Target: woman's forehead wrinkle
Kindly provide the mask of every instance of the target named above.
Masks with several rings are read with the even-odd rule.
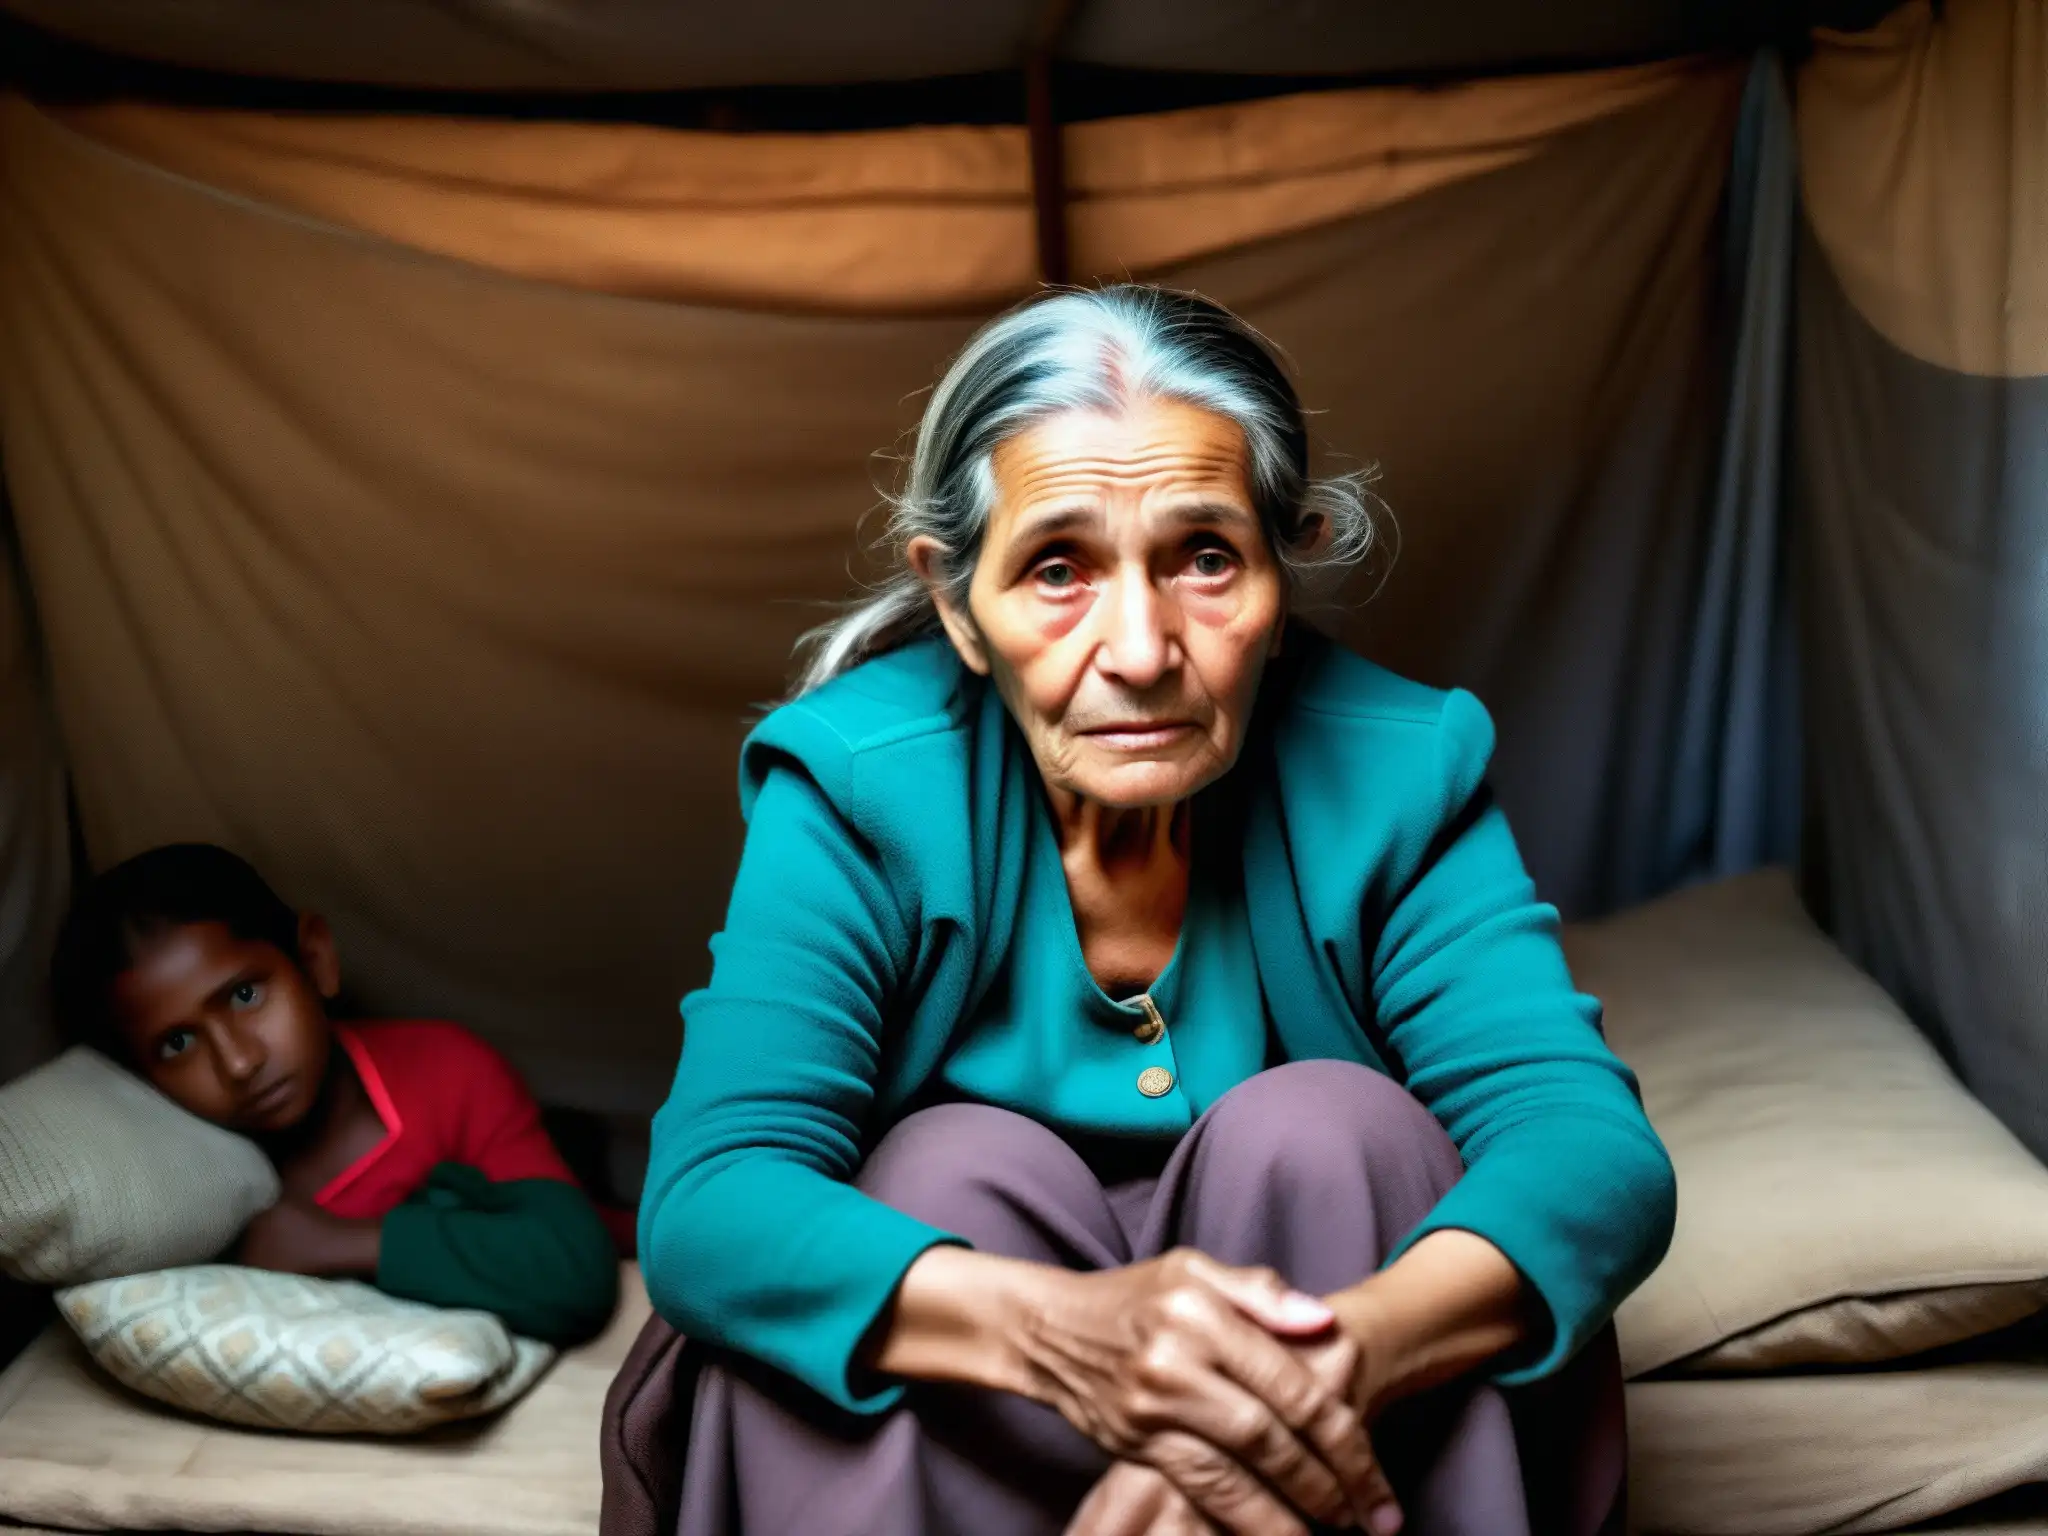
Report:
[[[1154,422],[1145,436],[1092,434],[1084,441],[1049,442],[1037,433],[1028,433],[999,450],[1000,468],[1010,471],[1021,500],[1034,500],[1087,488],[1103,481],[1131,481],[1174,477],[1241,488],[1246,466],[1241,434],[1190,430],[1185,419]]]

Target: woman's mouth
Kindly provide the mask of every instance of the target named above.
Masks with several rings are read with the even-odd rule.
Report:
[[[1154,722],[1131,722],[1088,730],[1082,734],[1111,751],[1136,753],[1161,750],[1175,744],[1196,728],[1191,723],[1184,721],[1158,721]]]

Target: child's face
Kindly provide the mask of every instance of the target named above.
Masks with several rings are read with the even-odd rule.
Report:
[[[191,1113],[250,1135],[282,1133],[301,1122],[319,1100],[330,1056],[332,1031],[321,999],[336,992],[333,946],[324,925],[310,918],[302,925],[300,962],[265,942],[240,940],[224,923],[182,925],[149,942],[115,982],[111,997],[114,1019],[135,1067],[159,1090]]]

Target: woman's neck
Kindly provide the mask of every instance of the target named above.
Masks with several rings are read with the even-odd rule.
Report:
[[[1051,811],[1079,941],[1088,969],[1105,991],[1120,996],[1148,989],[1168,963],[1177,944],[1188,898],[1191,843],[1191,801],[1157,808],[1114,809],[1058,789],[1050,793]]]
[[[1048,793],[1063,861],[1071,870],[1077,863],[1114,874],[1130,874],[1165,865],[1185,865],[1189,850],[1190,800],[1159,807],[1113,808],[1060,788]]]

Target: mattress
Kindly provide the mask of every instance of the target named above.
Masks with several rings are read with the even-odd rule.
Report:
[[[600,1506],[598,1431],[604,1395],[649,1310],[637,1271],[628,1267],[619,1310],[603,1337],[562,1357],[527,1397],[494,1418],[400,1440],[295,1436],[239,1429],[180,1414],[130,1394],[93,1368],[67,1329],[53,1325],[0,1376],[0,1523],[67,1530],[266,1532],[281,1536],[595,1536]]]
[[[1638,1381],[1629,1386],[1632,1522],[1640,1536],[1808,1536],[1950,1528],[1986,1536],[2048,1531],[2048,1518],[2033,1510],[1995,1515],[1974,1524],[1962,1511],[2048,1479],[2048,1362],[2014,1360],[1838,1374]]]
[[[197,1420],[131,1396],[92,1368],[65,1329],[47,1330],[0,1378],[0,1530],[11,1536],[56,1530],[272,1532],[277,1536],[594,1536],[599,1512],[598,1424],[606,1389],[649,1311],[637,1271],[628,1268],[618,1315],[601,1339],[565,1355],[527,1398],[494,1419],[403,1441],[270,1435]],[[1633,1523],[1640,1536],[1812,1536],[1911,1529],[1983,1536],[2048,1536],[2048,1512],[1967,1513],[1983,1501],[2048,1479],[2048,1363],[2018,1361],[1851,1374],[1640,1381],[1629,1387]]]

